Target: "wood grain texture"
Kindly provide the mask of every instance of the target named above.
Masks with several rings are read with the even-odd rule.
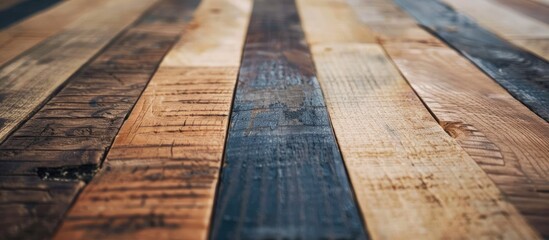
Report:
[[[294,0],[255,0],[253,11],[243,56],[231,118],[211,235],[211,239],[362,239],[366,237],[331,127],[307,44],[305,42]]]
[[[62,2],[51,8],[43,11],[7,28],[0,31],[0,66],[5,64],[17,56],[51,36],[63,30],[63,28],[69,25],[80,17],[84,17],[89,14],[95,14],[92,12],[100,12],[105,10],[105,7],[110,7],[107,0],[98,0],[94,1],[82,0],[71,0]]]
[[[481,166],[507,197],[545,238],[549,237],[549,197],[546,193],[549,188],[549,124],[531,112],[502,88],[451,49],[422,46],[402,48],[397,43],[385,46],[389,53],[410,83],[448,133],[455,138],[470,156]]]
[[[4,140],[6,136],[10,133],[38,107],[62,84],[84,64],[111,41],[117,34],[134,21],[149,7],[158,0],[121,0],[109,2],[108,7],[102,11],[87,15],[74,22],[62,32],[41,43],[9,63],[0,68],[0,117],[0,141]]]
[[[539,58],[508,43],[491,33],[483,29],[468,18],[458,13],[438,0],[415,1],[407,0],[395,0],[401,7],[413,16],[423,25],[461,53],[505,88],[516,98],[545,120],[549,120],[549,96],[549,62]]]
[[[103,168],[80,196],[65,220],[56,238],[63,239],[207,239],[216,186],[223,153],[232,98],[237,78],[239,64],[252,4],[251,0],[204,0],[201,4],[183,37],[170,52],[149,84],[122,128],[109,152]],[[170,59],[182,56],[180,52],[191,53],[196,49],[188,49],[200,45],[202,40],[199,36],[211,37],[198,55],[221,59],[226,66],[212,66],[205,62],[205,66],[190,66],[184,61],[176,65]],[[227,24],[228,30],[219,31],[219,26]]]
[[[344,18],[328,17],[333,5],[346,4],[345,0],[298,0],[300,12],[316,12],[316,14],[303,14],[305,32],[318,44],[312,44],[313,57],[318,70],[318,75],[339,144],[370,235],[378,239],[426,239],[533,238],[537,237],[517,211],[508,203],[504,201],[502,195],[488,177],[453,139],[445,133],[386,56],[381,46],[367,43],[367,39],[358,37],[336,42],[327,37],[323,43],[314,33],[319,30],[336,33],[343,30],[353,15]],[[322,16],[333,23],[317,29],[315,16]]]
[[[0,11],[0,29],[4,28],[24,19],[38,12],[42,11],[59,3],[61,0],[27,0],[16,3],[8,8],[2,9]]]
[[[545,44],[549,44],[549,25],[523,14],[493,0],[485,0],[481,1],[471,0],[442,0],[458,11],[463,13],[469,16],[477,22],[481,26],[486,28],[510,42],[523,48],[549,61],[549,55],[545,55],[543,51],[539,52],[537,47],[530,47],[528,42],[519,41],[518,43],[514,40],[529,39],[534,39],[545,42]],[[549,12],[544,13],[549,16]]]
[[[388,54],[395,62],[415,91],[444,128],[481,167],[533,226],[546,237],[547,222],[546,217],[547,207],[545,189],[547,184],[548,146],[548,126],[546,122],[527,109],[504,89],[480,71],[476,67],[446,45],[432,45],[434,36],[428,36],[420,41],[413,41],[408,38],[409,32],[404,30],[407,25],[406,16],[396,14],[399,10],[387,11],[388,7],[380,7],[381,0],[369,0],[363,5],[357,5],[358,1],[351,0],[352,6],[360,14],[371,14],[375,12],[382,15],[399,26],[394,29],[379,29],[374,34],[381,35],[388,31],[394,38],[383,43],[383,45]],[[365,22],[368,27],[372,23]],[[393,4],[385,1],[384,4]]]
[[[2,186],[0,201],[0,215],[10,217],[3,221],[0,235],[1,239],[49,239],[60,220],[85,182],[93,176],[122,123],[170,47],[176,42],[198,1],[163,0],[150,10],[73,77],[68,80],[68,84],[30,119],[9,137],[0,147],[0,186]],[[17,196],[17,200],[10,200],[13,196]]]

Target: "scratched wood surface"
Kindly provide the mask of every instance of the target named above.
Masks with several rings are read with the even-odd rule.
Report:
[[[0,3],[0,29],[4,28],[13,24],[27,17],[37,13],[55,5],[59,3],[62,0],[28,0],[12,3],[8,0],[7,3]]]
[[[386,55],[381,45],[368,43],[371,38],[360,38],[358,34],[336,43],[330,37],[321,42],[317,33],[326,31],[335,34],[346,31],[347,22],[354,21],[353,14],[344,18],[328,14],[335,8],[350,8],[344,0],[298,0],[300,12],[311,12],[303,15],[303,23],[307,37],[313,36],[312,52],[336,136],[370,235],[375,239],[515,238],[533,238],[537,236],[513,207],[502,199],[502,195],[484,172],[435,121]],[[332,24],[317,28],[318,17]],[[360,32],[363,27],[354,30]],[[468,189],[465,194],[464,185]]]
[[[395,0],[395,2],[428,29],[460,52],[500,84],[516,98],[545,120],[549,120],[549,87],[548,83],[549,69],[549,62],[514,46],[482,28],[477,24],[465,16],[457,12],[438,0],[415,1],[411,0]]]
[[[109,8],[107,4],[108,0],[98,0],[94,1],[80,0],[65,1],[32,16],[8,27],[0,31],[0,66],[6,63],[47,38],[59,32],[65,27],[80,17],[84,17],[88,14],[93,14],[92,11],[103,11]]]
[[[164,0],[151,9],[92,61],[71,78],[66,86],[18,130],[13,133],[0,147],[0,195],[0,215],[5,216],[0,233],[2,239],[46,239],[50,237],[78,192],[96,171],[122,123],[156,69],[164,55],[177,40],[198,1]]]
[[[547,238],[547,197],[544,193],[548,182],[545,168],[548,164],[549,128],[547,123],[526,108],[496,83],[448,46],[440,44],[431,44],[435,41],[434,36],[425,33],[421,39],[410,39],[407,29],[409,17],[396,8],[388,12],[389,6],[380,7],[379,1],[389,5],[393,4],[380,0],[368,0],[367,2],[351,0],[351,4],[359,15],[365,14],[370,15],[374,12],[386,16],[387,21],[394,22],[398,27],[391,29],[376,29],[375,34],[380,36],[389,31],[393,38],[384,40],[383,45],[388,54],[395,62],[422,100],[444,128],[484,170],[508,198],[523,214],[527,219],[543,236]],[[371,26],[375,23],[365,21],[366,25]]]
[[[63,32],[49,38],[9,63],[0,68],[0,118],[0,142],[8,135],[41,104],[62,84],[84,64],[111,41],[122,30],[134,21],[149,7],[158,0],[120,0],[108,2],[107,8],[102,11],[93,13],[80,18],[65,28]]]
[[[201,4],[182,39],[168,54],[120,131],[108,155],[102,170],[81,195],[68,215],[57,235],[56,239],[154,239],[207,239],[219,170],[221,163],[231,104],[252,4],[251,0],[204,0]],[[177,61],[184,52],[186,58],[195,54],[204,62]],[[216,59],[208,62],[207,58]]]
[[[480,25],[510,42],[527,50],[549,61],[549,54],[543,50],[543,46],[549,46],[549,25],[545,23],[532,18],[504,5],[499,3],[495,0],[485,0],[481,1],[471,0],[442,0],[458,11],[470,17]],[[522,40],[537,40],[538,44],[532,44],[528,41],[520,41]],[[545,15],[549,16],[549,12],[546,10]]]
[[[305,43],[294,1],[290,0],[273,1],[265,0],[255,0],[231,115],[230,125],[211,235],[212,239],[362,239],[366,238],[331,127],[307,44]]]

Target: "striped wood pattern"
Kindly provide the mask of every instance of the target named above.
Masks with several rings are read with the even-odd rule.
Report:
[[[345,18],[327,17],[334,7],[346,4],[345,0],[298,0],[301,11],[311,13],[303,14],[306,33],[319,43],[312,45],[314,59],[317,66],[320,81],[337,138],[370,234],[375,239],[517,238],[536,238],[537,236],[513,207],[502,199],[502,195],[482,170],[436,122],[385,54],[380,45],[367,43],[368,39],[350,38],[340,42],[327,38],[325,44],[315,37],[319,31],[337,34],[347,26],[347,21],[354,21],[351,15]],[[322,17],[333,24],[316,28],[316,17]]]
[[[423,25],[461,53],[504,87],[516,98],[545,120],[549,120],[549,96],[549,62],[518,48],[485,30],[469,19],[438,0],[415,1],[411,0],[395,0],[401,7],[413,16]]]
[[[10,239],[27,238],[31,239],[48,238],[56,227],[64,213],[71,204],[78,191],[83,185],[82,180],[88,180],[93,174],[113,140],[124,119],[136,101],[164,55],[177,40],[197,1],[164,0],[149,11],[134,25],[126,31],[91,62],[77,73],[60,92],[0,146],[0,191],[2,195],[0,199],[0,215],[10,217],[3,224],[0,236]]]
[[[549,24],[542,22],[516,11],[501,4],[494,0],[442,0],[457,10],[469,16],[473,19],[480,25],[488,29],[514,44],[528,50],[537,55],[549,61],[549,54],[542,49],[549,47]],[[532,44],[528,41],[520,41],[522,40],[536,40],[537,44]],[[545,14],[549,16],[549,11]]]
[[[120,131],[107,157],[104,167],[80,196],[64,222],[56,238],[62,239],[207,239],[216,185],[223,152],[231,103],[251,8],[251,0],[203,0],[183,38],[168,54]],[[172,60],[183,52],[190,53],[201,43],[205,44],[197,54],[212,57],[217,65],[188,65],[185,61],[175,64]],[[202,41],[204,36],[210,37],[207,43],[193,41]],[[219,26],[225,26],[220,32]]]
[[[0,68],[0,118],[0,142],[34,111],[62,84],[84,64],[111,41],[117,34],[134,21],[149,7],[158,0],[119,0],[110,2],[103,11],[87,15],[74,22],[62,32],[44,41],[16,59]]]
[[[39,13],[7,28],[0,31],[0,66],[5,64],[17,56],[28,50],[32,47],[51,36],[63,30],[63,28],[75,21],[80,17],[84,17],[89,14],[96,14],[104,11],[111,6],[106,4],[111,0],[96,0],[92,1],[86,0],[72,0],[65,1],[49,9]]]
[[[321,91],[315,76],[315,69],[301,29],[299,17],[293,0],[256,0],[249,28],[234,102],[213,223],[211,239],[362,239],[366,237],[331,127]]]

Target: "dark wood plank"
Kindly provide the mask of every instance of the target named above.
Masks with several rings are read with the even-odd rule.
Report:
[[[505,88],[516,98],[537,114],[547,121],[549,120],[549,76],[549,63],[530,53],[516,47],[484,29],[468,18],[438,0],[415,1],[411,0],[395,0],[401,7],[417,19],[420,23],[470,60]]]
[[[18,3],[0,11],[0,29],[4,28],[19,21],[28,17],[38,12],[48,8],[60,2],[62,0],[25,0],[27,1],[22,1]]]
[[[8,185],[12,182],[29,182],[24,186],[15,186],[2,191],[0,201],[0,215],[10,214],[10,220],[3,223],[0,239],[36,239],[47,238],[51,235],[78,192],[91,177],[101,162],[123,121],[135,103],[164,56],[178,39],[198,2],[181,0],[164,0],[153,7],[91,62],[70,79],[65,87],[19,129],[14,132],[0,147],[0,185]],[[27,189],[47,188],[36,193],[32,192],[20,194]],[[10,196],[19,196],[15,202]],[[24,208],[26,211],[14,211],[18,208]],[[54,208],[44,207],[46,203]],[[47,195],[39,195],[46,190]]]
[[[254,6],[246,43],[230,122],[229,131],[211,235],[213,239],[363,239],[366,236],[331,126],[308,47],[305,41],[294,0],[256,0]]]

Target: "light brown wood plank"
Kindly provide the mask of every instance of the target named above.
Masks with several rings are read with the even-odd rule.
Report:
[[[243,45],[251,8],[251,0],[204,0],[199,7],[192,22],[180,42],[172,49],[147,87],[127,120],[122,127],[108,155],[104,167],[79,197],[59,231],[56,239],[118,239],[122,238],[155,239],[207,239],[216,185],[222,158],[229,113]],[[197,55],[197,62],[189,62],[187,56]],[[196,51],[196,46],[202,46],[201,51]],[[204,36],[209,39],[202,43]],[[205,61],[210,56],[212,61]],[[220,30],[222,24],[225,28]]]
[[[0,69],[0,120],[0,142],[35,110],[54,91],[62,84],[85,63],[107,44],[121,31],[139,17],[141,13],[158,0],[120,0],[109,2],[102,11],[93,12],[82,17],[65,28],[63,32],[49,38],[32,49]]]
[[[397,22],[395,29],[378,29],[374,32],[379,36],[391,34],[392,38],[384,40],[384,46],[388,54],[395,62],[413,88],[444,128],[481,167],[502,191],[509,200],[543,236],[548,236],[547,228],[547,212],[549,208],[546,191],[548,182],[549,156],[549,128],[547,123],[510,95],[507,91],[448,46],[441,44],[436,45],[430,44],[436,38],[425,32],[424,38],[416,41],[411,40],[407,31],[402,30],[408,23],[398,8],[386,11],[392,3],[381,0],[370,0],[366,1],[350,0],[351,4],[359,14],[370,14],[374,12],[385,16],[390,21]],[[365,21],[366,26],[376,26],[371,22]],[[383,2],[386,6],[381,9],[379,2]]]
[[[66,26],[77,20],[78,18],[86,15],[93,11],[100,12],[108,8],[108,0],[97,0],[93,1],[83,0],[66,1],[33,16],[4,30],[0,31],[0,66],[49,37],[61,31]]]
[[[375,239],[385,239],[516,238],[534,239],[538,237],[514,207],[503,199],[501,192],[469,155],[447,134],[431,115],[386,55],[381,45],[365,43],[364,39],[356,38],[352,44],[348,39],[342,43],[333,43],[329,38],[326,43],[313,44],[313,54],[320,81],[341,151],[370,235]],[[298,0],[300,9],[329,13],[329,2],[344,2],[339,0]],[[315,27],[315,19],[304,18],[304,24],[307,35],[319,31],[339,32],[338,26],[347,25],[340,19],[331,19],[337,23],[319,28]]]
[[[493,0],[442,0],[450,5],[457,10],[469,16],[482,26],[499,35],[512,43],[525,49],[549,61],[549,55],[544,51],[540,51],[540,44],[542,49],[549,47],[549,25],[516,11],[504,5]],[[534,45],[531,40],[536,40]]]

